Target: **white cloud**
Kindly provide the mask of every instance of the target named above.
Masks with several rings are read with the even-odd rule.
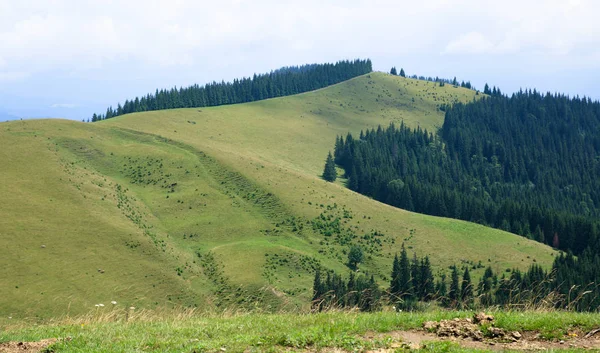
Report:
[[[589,0],[552,0],[544,1],[542,7],[538,1],[528,1],[508,0],[504,2],[472,4],[475,18],[479,20],[476,31],[462,33],[449,40],[445,48],[444,54],[508,54],[534,52],[549,55],[578,55],[583,52],[589,53],[596,47],[600,46],[600,22],[595,19],[596,14],[600,12],[600,2]]]
[[[446,47],[444,53],[449,54],[482,54],[489,53],[494,51],[494,46],[485,36],[478,32],[469,32],[450,42]]]
[[[361,52],[365,57],[380,52],[394,53],[398,55],[439,53],[439,47],[446,54],[476,54],[507,53],[534,49],[552,53],[565,54],[592,44],[599,44],[600,22],[593,17],[600,11],[600,5],[592,0],[547,0],[542,7],[538,1],[514,0],[492,3],[473,0],[428,0],[417,2],[402,2],[388,0],[308,1],[296,2],[227,0],[219,1],[178,0],[167,2],[160,0],[84,0],[38,0],[20,1],[0,0],[0,63],[14,71],[45,72],[55,70],[75,72],[105,68],[108,63],[133,62],[148,68],[175,67],[193,67],[211,62],[215,65],[247,56],[248,48],[266,51],[262,54],[271,58],[279,56],[293,57],[306,56],[308,52],[337,54],[338,58]]]
[[[477,0],[433,0],[411,1],[383,0],[307,0],[301,1],[256,0],[53,0],[0,0],[0,94],[17,90],[19,96],[45,97],[43,108],[47,108],[54,102],[72,102],[80,107],[91,107],[90,99],[103,105],[165,87],[234,78],[287,65],[370,57],[377,69],[387,70],[393,65],[405,68],[409,73],[458,76],[475,81],[493,79],[490,67],[496,72],[514,72],[515,67],[529,72],[533,68],[542,76],[571,69],[599,71],[600,22],[595,18],[600,11],[600,2],[593,0],[511,0],[493,2]]]
[[[49,106],[52,108],[65,108],[70,109],[78,107],[78,105],[77,104],[67,103],[56,103]]]

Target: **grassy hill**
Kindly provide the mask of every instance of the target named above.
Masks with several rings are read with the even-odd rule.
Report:
[[[442,125],[443,113],[438,109],[440,104],[477,99],[474,91],[377,73],[373,73],[314,92],[244,104],[196,109],[183,109],[132,114],[93,124],[54,120],[20,121],[0,124],[0,156],[4,179],[0,186],[0,248],[7,249],[0,258],[1,312],[19,316],[28,315],[50,316],[70,310],[75,313],[93,309],[95,304],[109,305],[110,300],[135,307],[230,305],[253,306],[256,301],[268,309],[291,309],[306,305],[310,296],[314,268],[322,267],[344,272],[348,244],[360,244],[366,251],[366,259],[359,269],[373,274],[386,288],[393,256],[404,242],[410,251],[430,256],[438,271],[452,264],[489,265],[499,272],[512,267],[525,268],[534,262],[549,266],[554,254],[550,248],[515,235],[470,223],[416,214],[387,206],[343,188],[343,179],[333,185],[320,179],[326,153],[332,149],[336,136],[395,121],[432,130]]]

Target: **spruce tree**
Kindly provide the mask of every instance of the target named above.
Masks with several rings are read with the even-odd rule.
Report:
[[[402,77],[406,77],[405,72],[402,67],[400,71],[400,76]]]
[[[361,289],[357,287],[357,283],[356,279],[355,274],[354,272],[350,272],[350,275],[348,280],[347,289],[348,293],[346,297],[346,306],[349,307],[353,307],[357,305],[360,295],[361,294],[357,292]]]
[[[337,177],[337,173],[334,160],[333,159],[331,152],[329,152],[326,161],[323,174],[322,176],[324,180],[331,182],[335,181]]]
[[[396,254],[393,261],[393,265],[392,269],[390,285],[390,294],[392,302],[395,298],[399,297],[400,291],[400,284],[399,280],[400,274],[400,264],[399,259],[397,254]]]
[[[324,293],[324,291],[323,284],[321,280],[320,270],[316,269],[313,285],[313,300],[319,300]]]
[[[493,297],[491,293],[494,285],[493,282],[493,272],[491,267],[487,267],[482,278],[480,280],[478,287],[478,296],[480,297],[480,301],[483,306],[488,306],[493,304]]]
[[[432,299],[435,291],[434,280],[430,261],[428,256],[421,260],[420,278],[421,277],[420,283],[421,281],[421,299],[428,301]]]
[[[450,292],[449,290],[448,296],[450,300],[450,304],[454,306],[455,305],[457,304],[460,297],[459,277],[458,272],[456,265],[455,264],[452,268],[451,277]]]
[[[421,299],[421,295],[422,291],[421,289],[422,285],[420,275],[420,263],[417,257],[415,252],[411,261],[410,271],[411,275],[411,291],[417,299]]]
[[[447,301],[447,293],[446,275],[444,272],[436,285],[436,297],[441,299],[444,306]]]
[[[468,267],[465,267],[465,270],[463,274],[461,286],[461,294],[460,298],[463,305],[468,307],[472,303],[473,297],[473,290],[470,276]]]
[[[398,285],[400,297],[403,299],[407,297],[411,296],[411,290],[410,269],[410,265],[407,253],[403,243],[402,247],[400,259],[399,264],[399,268]]]
[[[397,71],[395,67],[392,67],[390,71],[390,74],[393,75],[397,75]]]
[[[316,309],[320,311],[322,310],[323,300],[323,296],[326,292],[326,290],[321,278],[320,270],[318,268],[315,273],[315,277],[313,283],[313,296],[312,300],[313,304],[313,309]]]

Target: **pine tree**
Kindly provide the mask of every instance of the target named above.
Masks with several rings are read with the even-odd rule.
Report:
[[[541,243],[545,243],[545,238],[542,230],[539,224],[536,227],[534,234],[534,239],[539,242]]]
[[[490,89],[488,84],[486,83],[484,87],[484,89],[483,93],[487,95],[491,95],[492,93]]]
[[[400,71],[400,76],[402,77],[406,77],[405,71],[404,71],[402,67]]]
[[[467,307],[471,305],[473,298],[473,290],[470,276],[468,267],[465,267],[465,270],[463,274],[460,293],[461,292],[460,298],[463,305]]]
[[[322,310],[322,306],[323,296],[326,292],[326,290],[322,281],[321,278],[320,270],[318,268],[315,273],[315,275],[313,283],[313,296],[312,300],[313,304],[313,308],[317,309],[320,311]]]
[[[410,267],[411,283],[411,292],[416,298],[421,299],[420,293],[422,292],[421,287],[422,285],[420,275],[420,263],[417,257],[415,252],[413,256]]]
[[[357,286],[357,284],[356,277],[354,272],[350,272],[349,278],[348,280],[347,289],[348,293],[346,297],[346,306],[349,307],[353,307],[357,305],[358,304],[358,300],[360,296],[360,293],[357,293],[361,290]]]
[[[323,179],[330,182],[334,182],[335,181],[337,177],[337,173],[335,163],[332,156],[331,152],[329,152],[325,165],[323,175],[322,174]]]
[[[399,283],[400,293],[402,297],[410,296],[411,294],[410,265],[407,253],[404,244],[402,244],[401,254],[399,264],[400,270],[399,279]]]
[[[448,291],[447,293],[446,275],[444,272],[436,285],[436,297],[441,299],[442,303],[442,305],[447,305],[447,299]]]
[[[449,290],[448,296],[450,300],[450,305],[454,306],[457,305],[461,295],[459,282],[459,278],[458,271],[456,266],[455,264],[452,268],[451,277],[450,292]]]
[[[485,306],[493,305],[493,297],[491,293],[494,285],[493,282],[493,273],[492,268],[488,266],[485,271],[483,276],[480,280],[478,287],[478,295],[480,299],[481,304]]]
[[[395,67],[392,67],[390,71],[390,74],[393,75],[397,75],[397,71]]]
[[[335,145],[334,150],[334,162],[339,165],[343,165],[341,157],[343,153],[344,149],[344,141],[342,136],[337,136]]]
[[[393,261],[393,265],[392,269],[390,285],[390,294],[392,302],[395,298],[399,297],[401,288],[400,287],[400,281],[399,283],[400,275],[400,262],[397,254],[396,254]]]
[[[432,299],[435,291],[434,280],[430,261],[428,256],[421,260],[420,278],[421,277],[420,283],[421,281],[421,299],[428,301]]]

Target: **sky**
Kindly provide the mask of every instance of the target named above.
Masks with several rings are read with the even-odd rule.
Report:
[[[436,76],[470,81],[481,90],[486,82],[499,87],[506,93],[528,88],[600,99],[600,0],[506,0],[502,1],[442,0],[403,1],[311,0],[295,1],[273,0],[168,0],[0,0],[0,121],[19,118],[57,117],[73,119],[87,119],[95,112],[104,112],[107,106],[163,88],[177,87],[251,76],[284,66],[330,62],[346,59],[371,58],[375,71],[388,71],[393,66],[404,69],[408,75]]]

